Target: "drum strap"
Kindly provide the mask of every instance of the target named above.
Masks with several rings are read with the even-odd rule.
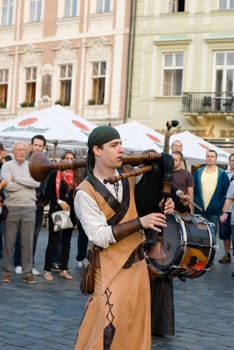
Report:
[[[109,226],[110,225],[114,225],[119,223],[123,218],[126,214],[127,211],[129,207],[130,199],[130,187],[128,179],[123,179],[119,181],[122,181],[123,191],[123,199],[121,203],[116,200],[116,199],[110,192],[103,183],[96,178],[90,179],[88,176],[86,179],[93,185],[96,191],[100,193],[110,207],[115,213],[108,221]],[[123,169],[119,167],[118,171],[119,173],[123,173]]]

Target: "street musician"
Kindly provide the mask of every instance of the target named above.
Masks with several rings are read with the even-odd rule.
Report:
[[[143,244],[145,240],[144,229],[150,229],[159,233],[166,224],[166,214],[173,211],[174,205],[170,199],[165,201],[163,212],[152,212],[139,218],[136,209],[134,193],[136,178],[123,179],[114,184],[104,183],[104,179],[126,172],[130,167],[122,167],[123,149],[119,133],[113,128],[109,126],[101,126],[96,128],[91,132],[88,142],[87,172],[88,176],[79,186],[75,199],[75,210],[90,241],[99,247],[98,257],[95,258],[96,263],[94,292],[88,302],[85,314],[79,329],[75,350],[104,349],[120,350],[138,349],[151,350],[150,297],[150,289],[148,272],[143,250]]]

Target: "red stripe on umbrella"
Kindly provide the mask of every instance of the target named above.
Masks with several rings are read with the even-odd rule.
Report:
[[[78,121],[74,120],[72,120],[72,123],[77,127],[85,131],[90,131],[90,128],[89,130],[88,126],[85,125]]]
[[[18,126],[25,126],[35,123],[38,119],[35,117],[30,117],[32,118],[28,118],[23,120],[18,123]]]

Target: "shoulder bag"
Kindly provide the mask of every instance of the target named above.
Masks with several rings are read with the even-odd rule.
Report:
[[[72,228],[73,226],[73,224],[70,218],[70,211],[60,210],[61,211],[57,211],[51,214],[52,220],[54,224],[54,231],[56,232],[60,231],[64,229]]]

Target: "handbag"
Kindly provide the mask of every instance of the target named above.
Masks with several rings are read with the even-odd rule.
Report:
[[[92,294],[94,291],[95,270],[95,247],[93,243],[91,243],[88,248],[86,258],[83,260],[80,275],[80,289],[83,294]]]
[[[57,211],[51,214],[52,220],[54,224],[54,231],[56,232],[60,231],[64,229],[73,228],[73,224],[70,218],[70,211],[60,210],[61,211]]]

